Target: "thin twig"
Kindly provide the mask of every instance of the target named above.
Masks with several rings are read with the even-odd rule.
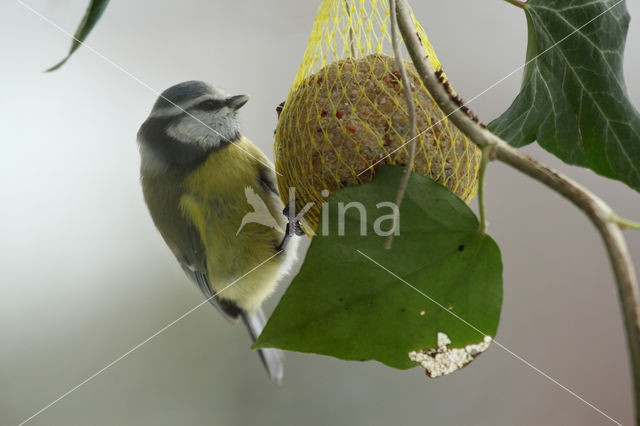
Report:
[[[621,303],[634,381],[636,423],[640,426],[640,297],[635,272],[624,237],[614,211],[604,201],[575,181],[525,155],[475,121],[458,106],[438,79],[419,40],[406,0],[398,0],[397,4],[398,24],[408,51],[419,74],[426,87],[445,115],[480,148],[491,147],[493,156],[497,159],[547,186],[563,196],[586,214],[600,233],[606,247],[614,273]]]
[[[346,12],[349,18],[349,38],[350,50],[352,59],[356,59],[355,49],[354,44],[353,23],[353,17],[352,17],[349,5],[349,0],[344,0]]]
[[[416,135],[417,133],[416,110],[412,92],[404,61],[402,57],[397,26],[396,11],[396,0],[389,0],[390,9],[391,33],[392,45],[394,53],[396,64],[400,71],[407,107],[409,130],[409,140],[411,141],[409,147],[409,156],[398,191],[396,201],[397,208],[394,213],[392,228],[385,245],[386,250],[391,248],[395,232],[399,222],[398,212],[403,199],[414,164],[416,149]]]
[[[621,217],[614,213],[610,219],[613,222],[617,223],[621,228],[626,229],[636,230],[636,231],[640,230],[640,223]]]

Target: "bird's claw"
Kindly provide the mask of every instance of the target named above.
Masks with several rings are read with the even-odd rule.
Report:
[[[284,237],[278,249],[280,251],[285,250],[287,245],[289,241],[294,235],[299,236],[305,235],[305,233],[301,226],[300,222],[297,215],[293,211],[293,215],[290,211],[290,205],[296,205],[292,203],[283,209],[283,213],[288,219]]]
[[[276,108],[277,116],[278,120],[279,120],[281,113],[284,108],[284,106],[286,101],[282,101]],[[276,135],[277,131],[277,130],[278,129],[274,130],[274,135]]]
[[[280,115],[284,108],[285,104],[286,101],[282,101],[276,108],[276,110],[278,118],[279,120]]]
[[[292,231],[295,235],[299,236],[306,235],[302,228],[300,222],[296,217],[296,212],[290,213],[290,205],[288,205],[283,209],[283,213],[288,219],[289,231]]]

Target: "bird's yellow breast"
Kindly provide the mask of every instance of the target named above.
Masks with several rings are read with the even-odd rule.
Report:
[[[228,194],[237,191],[238,187],[249,184],[253,184],[257,178],[261,162],[270,166],[270,162],[254,144],[246,138],[242,138],[219,150],[212,152],[201,166],[191,173],[185,181],[187,191],[206,197],[219,194]]]
[[[222,291],[220,297],[232,300],[247,311],[253,311],[274,288],[280,262],[277,254],[277,248],[284,235],[282,231],[259,223],[248,223],[240,229],[243,217],[254,210],[247,200],[246,188],[250,187],[264,202],[274,217],[284,228],[281,201],[260,184],[261,169],[271,164],[261,151],[246,138],[242,138],[232,144],[210,154],[203,164],[187,176],[184,182],[185,191],[180,200],[180,207],[183,214],[196,228],[205,248],[208,273],[211,285],[216,292]]]

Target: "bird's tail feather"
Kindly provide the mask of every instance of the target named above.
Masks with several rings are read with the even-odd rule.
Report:
[[[283,361],[284,355],[281,350],[268,348],[269,349],[259,349],[258,353],[268,373],[273,381],[279,384],[281,384],[283,377]],[[259,309],[251,315],[243,311],[242,316],[243,320],[246,325],[253,340],[255,342],[265,326],[266,321],[263,313],[261,309]]]

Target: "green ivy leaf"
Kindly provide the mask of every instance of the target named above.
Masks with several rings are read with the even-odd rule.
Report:
[[[56,70],[66,63],[66,62],[77,49],[82,44],[102,15],[110,0],[91,0],[90,4],[74,36],[70,50],[66,57],[58,63],[44,72],[50,72]]]
[[[488,127],[516,147],[527,145],[536,139],[541,146],[567,163],[587,167],[602,175],[622,181],[640,191],[640,115],[629,100],[623,76],[623,52],[630,18],[623,0],[529,0],[524,8],[529,28],[527,61],[531,61],[525,69],[522,89],[510,108]]]
[[[478,221],[469,207],[445,187],[425,177],[415,174],[411,176],[400,213],[400,234],[394,238],[392,251],[383,249],[387,237],[376,235],[374,228],[389,229],[391,209],[378,203],[394,201],[403,170],[395,165],[378,168],[374,182],[344,188],[328,199],[328,225],[321,223],[301,269],[279,303],[254,348],[275,347],[293,351],[322,354],[348,360],[377,360],[391,367],[406,369],[418,365],[407,357],[410,351],[430,350],[438,347],[438,333],[445,333],[452,342],[448,348],[463,348],[467,345],[482,342],[485,335],[495,336],[499,320],[502,300],[502,265],[498,247],[490,237],[480,233]],[[366,236],[361,236],[360,212],[354,207],[346,210],[343,236],[340,235],[340,206],[357,200],[366,210]]]

